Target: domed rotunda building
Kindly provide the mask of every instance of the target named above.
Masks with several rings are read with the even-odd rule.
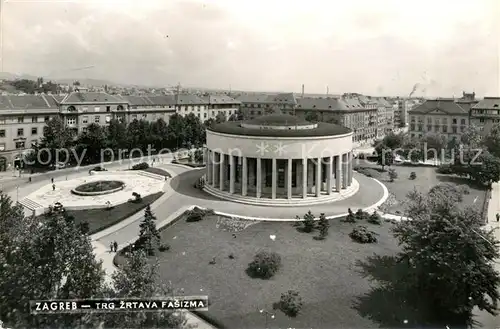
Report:
[[[352,146],[352,131],[342,126],[326,123],[312,123],[291,115],[274,114],[259,117],[248,121],[230,121],[215,125],[207,129],[205,191],[220,198],[243,203],[276,206],[302,205],[329,202],[350,196],[358,191],[359,185],[353,178]]]

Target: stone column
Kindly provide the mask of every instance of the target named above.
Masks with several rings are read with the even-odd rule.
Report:
[[[242,196],[246,196],[247,194],[247,176],[248,174],[247,169],[248,171],[247,164],[247,157],[243,157],[242,160],[243,161],[242,166],[242,177],[241,181],[242,191]]]
[[[235,169],[236,163],[235,158],[233,155],[229,155],[230,174],[230,178],[229,193],[233,194],[234,193],[235,183]]]
[[[341,157],[342,156],[338,155],[334,157],[335,159],[335,163],[336,171],[335,175],[336,179],[336,188],[337,192],[340,192],[341,188]]]
[[[333,163],[333,157],[331,156],[328,157],[327,170],[327,189],[328,195],[331,195],[332,193],[332,181]]]
[[[321,192],[322,179],[321,170],[322,169],[321,160],[323,158],[316,158],[316,176],[315,185],[316,193],[316,197],[319,197]]]
[[[255,187],[256,168],[256,162],[254,162],[253,158],[248,159],[247,157],[248,167],[248,186]]]
[[[211,152],[209,149],[205,149],[206,157],[205,155],[206,163],[206,184],[211,184],[212,180],[212,165],[211,156]]]
[[[350,186],[352,185],[353,175],[353,155],[351,150],[349,153],[349,158],[348,175],[348,186]]]
[[[348,187],[348,165],[347,160],[348,162],[348,157],[347,153],[342,155],[342,188],[345,189]]]
[[[220,168],[219,169],[219,188],[222,192],[224,189],[225,171],[225,154],[221,153],[220,152],[220,157],[219,164]]]
[[[217,186],[217,172],[216,170],[218,165],[218,161],[217,157],[218,153],[216,152],[212,152],[212,187],[216,188]]]
[[[261,197],[262,181],[262,163],[261,158],[256,158],[257,165],[256,166],[256,174],[257,178],[256,185],[256,197],[259,198]]]
[[[287,174],[287,179],[288,177],[287,184],[287,198],[290,199],[292,198],[292,161],[294,161],[290,158],[288,159]]]
[[[307,177],[308,179],[308,160],[307,158],[303,158],[302,161],[302,194],[303,198],[307,198],[307,197],[308,185],[307,187],[308,182]]]
[[[277,180],[276,182],[277,176],[277,160],[276,158],[272,158],[272,199],[276,199],[276,190]]]
[[[309,161],[307,161],[308,183],[307,181],[308,190],[313,186],[314,182],[314,167],[312,161],[307,160]]]

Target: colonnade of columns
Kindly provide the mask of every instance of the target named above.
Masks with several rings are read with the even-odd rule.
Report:
[[[353,160],[351,152],[333,156],[308,159],[286,159],[241,157],[225,154],[207,149],[205,154],[207,161],[206,183],[213,187],[226,192],[243,196],[249,196],[258,198],[285,199],[313,197],[318,197],[322,195],[330,195],[348,187],[352,184],[353,176]]]

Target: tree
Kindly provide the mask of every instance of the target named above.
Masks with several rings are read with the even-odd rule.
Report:
[[[308,112],[305,117],[305,120],[309,122],[316,122],[320,121],[320,120],[319,116],[317,112],[311,111],[312,112]]]
[[[500,283],[500,275],[495,269],[493,263],[500,255],[498,250],[499,244],[491,231],[486,231],[481,228],[481,216],[477,210],[472,208],[462,208],[452,198],[444,196],[437,198],[432,194],[425,195],[414,191],[408,200],[409,207],[408,214],[411,220],[398,222],[394,228],[394,234],[402,248],[398,256],[398,261],[406,265],[407,274],[394,284],[411,296],[407,301],[414,304],[418,301],[426,301],[413,306],[424,311],[433,327],[441,324],[463,326],[471,322],[472,310],[476,306],[495,315],[500,294],[497,288]]]
[[[390,166],[393,164],[394,160],[394,155],[392,150],[388,148],[384,148],[377,150],[376,148],[377,164],[382,166],[383,171],[385,166]]]
[[[55,117],[46,123],[46,125],[43,129],[43,136],[35,151],[38,151],[42,149],[46,149],[50,152],[42,152],[38,153],[39,159],[41,163],[36,163],[37,165],[46,164],[55,164],[57,151],[63,149],[67,150],[71,148],[73,144],[73,138],[71,133],[62,120],[58,117]],[[70,161],[70,159],[57,159],[60,161]]]
[[[193,114],[195,113],[190,113],[184,118],[186,129],[186,142],[187,146],[194,147],[198,147],[204,144],[205,140],[205,130],[202,123],[198,117]]]
[[[239,121],[244,120],[244,115],[241,109],[239,109],[229,117],[228,121]]]
[[[156,227],[156,218],[153,213],[149,204],[145,209],[145,213],[143,221],[139,225],[140,228],[139,237],[137,244],[140,248],[144,249],[148,255],[154,255],[155,249],[159,246],[160,240],[160,235]]]
[[[151,141],[157,151],[168,147],[167,139],[168,131],[168,124],[161,118],[151,124],[151,130],[152,136]]]
[[[77,142],[78,146],[78,153],[84,155],[85,162],[90,164],[103,162],[106,159],[101,159],[101,151],[105,148],[105,144],[107,139],[105,129],[104,127],[95,123],[93,123],[88,126],[86,131],[81,134],[78,138]]]
[[[303,220],[304,218],[303,223],[304,225],[303,230],[304,232],[309,233],[313,231],[314,230],[315,222],[315,218],[309,209],[309,211],[304,215]]]
[[[125,148],[127,145],[127,126],[125,123],[115,119],[111,119],[109,125],[107,128],[107,140],[106,147],[110,148],[116,155],[120,156],[118,153],[121,148]]]
[[[321,213],[319,217],[319,220],[318,224],[320,233],[319,238],[322,239],[326,238],[326,237],[328,234],[329,224],[330,224],[324,213]]]
[[[2,248],[0,248],[0,261],[3,266],[0,272],[0,319],[8,326],[19,328],[94,328],[97,324],[97,319],[93,314],[83,317],[77,314],[31,315],[27,306],[30,300],[49,299],[72,299],[95,298],[100,297],[104,288],[104,274],[102,270],[101,263],[96,261],[89,236],[82,233],[71,218],[66,215],[64,209],[50,211],[43,216],[28,219],[16,218],[22,224],[23,230],[7,231],[2,231]],[[15,214],[16,210],[10,209],[8,213]]]
[[[388,174],[390,181],[390,182],[394,182],[394,181],[398,176],[398,174],[395,169],[390,169],[388,170]]]
[[[494,156],[487,151],[463,149],[455,156],[454,163],[450,167],[452,172],[460,176],[466,176],[476,181],[481,184],[491,185],[491,183],[500,180],[500,159]]]
[[[432,159],[435,158],[439,158],[442,154],[446,146],[446,142],[443,136],[435,133],[428,133],[421,139],[421,143],[424,148],[424,154]],[[427,151],[425,154],[425,150]]]
[[[158,282],[158,262],[150,266],[146,253],[142,250],[137,250],[132,252],[128,255],[126,264],[113,273],[112,278],[112,283],[114,290],[114,297],[119,298],[147,298],[162,297],[172,295],[172,288]],[[105,328],[181,328],[185,325],[187,321],[183,313],[177,313],[170,311],[163,311],[159,312],[136,312],[114,313],[106,314],[104,322]]]
[[[375,142],[375,147],[379,146],[379,144],[383,148],[388,148],[392,150],[394,150],[398,148],[402,148],[405,140],[405,135],[402,133],[396,134],[392,132],[388,134],[380,141]]]
[[[148,121],[144,120],[134,120],[127,126],[127,136],[128,146],[129,150],[138,149],[146,152],[151,141],[151,125]]]
[[[187,131],[185,119],[180,115],[176,113],[171,116],[169,120],[168,131],[167,138],[169,147],[176,149],[188,146],[186,144]]]
[[[490,153],[494,156],[498,158],[500,158],[500,124],[495,124],[488,132],[484,137],[482,143]]]
[[[470,126],[461,134],[460,139],[460,143],[464,145],[465,147],[470,148],[478,148],[481,146],[482,142],[483,135],[477,126]]]
[[[219,112],[216,116],[215,120],[217,124],[218,123],[222,123],[227,121],[227,120],[225,112]]]

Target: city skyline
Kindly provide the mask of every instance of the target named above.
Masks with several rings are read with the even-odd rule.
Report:
[[[281,91],[300,92],[301,85],[305,84],[306,93],[325,93],[328,85],[330,93],[355,92],[374,95],[408,95],[416,84],[416,96],[437,97],[460,96],[463,90],[483,96],[500,95],[498,42],[500,31],[493,19],[500,7],[495,1],[424,1],[413,7],[394,1],[371,2],[359,0],[347,3],[310,1],[306,4],[256,1],[249,3],[241,1],[147,1],[111,0],[83,2],[79,1],[36,1],[4,0],[2,7],[3,56],[2,67],[5,72],[30,74],[50,78],[69,78],[76,67],[92,67],[78,73],[78,78],[104,79],[120,83],[165,86],[181,82],[182,86],[255,91]]]

